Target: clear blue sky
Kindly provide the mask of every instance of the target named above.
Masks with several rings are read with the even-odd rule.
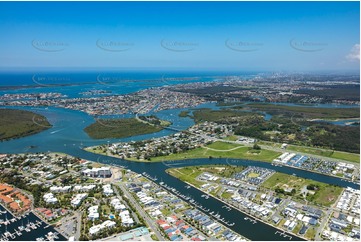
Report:
[[[52,3],[36,2],[0,2],[0,68],[92,68],[202,70],[235,70],[286,71],[359,70],[359,65],[360,7],[359,2],[140,2],[59,2]]]

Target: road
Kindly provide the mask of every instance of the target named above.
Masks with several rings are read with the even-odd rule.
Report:
[[[320,226],[318,227],[314,240],[316,241],[320,241],[324,239],[321,238],[321,234],[327,224],[327,223],[329,220],[332,214],[333,210],[333,208],[332,210],[331,208],[327,210],[326,209],[325,214],[320,222]]]
[[[135,220],[136,223],[140,223],[139,219],[135,212],[130,209],[129,208],[130,212],[131,210],[132,216]],[[116,189],[114,190],[118,198],[122,199],[122,196],[120,195],[118,190]]]
[[[147,224],[155,234],[159,241],[164,241],[166,240],[161,234],[158,228],[153,221],[138,203],[128,191],[124,186],[124,184],[120,183],[117,184],[123,192],[125,196],[126,196],[136,209],[138,212],[143,218]]]
[[[82,219],[82,214],[80,210],[79,212],[75,212],[76,222],[76,232],[74,236],[75,237],[75,241],[78,241],[80,237],[81,233]]]
[[[277,152],[283,152],[281,153],[287,152],[291,152],[299,154],[310,157],[314,157],[314,158],[332,161],[337,162],[342,162],[352,164],[359,168],[359,164],[354,162],[328,157],[321,156],[307,153],[296,151],[289,150],[276,147],[263,144],[259,145],[262,149],[264,149],[269,150]],[[249,144],[238,141],[233,141],[221,139],[215,139],[215,141],[225,142],[230,143],[247,146],[248,147],[252,147],[253,145],[254,144]]]

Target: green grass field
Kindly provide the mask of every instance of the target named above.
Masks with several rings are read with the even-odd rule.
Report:
[[[167,169],[167,172],[172,175],[183,181],[189,182],[190,183],[198,187],[206,183],[202,182],[195,179],[201,174],[205,172],[211,173],[218,176],[223,177],[230,177],[234,174],[242,171],[244,168],[243,166],[239,166],[219,165],[204,165],[202,166],[191,166],[179,168],[175,168]]]
[[[228,150],[239,147],[242,147],[243,145],[236,144],[232,143],[222,142],[221,141],[217,141],[207,146],[209,148],[211,148],[217,150]]]
[[[285,151],[289,150],[290,151],[302,152],[304,153],[322,156],[324,157],[328,157],[353,162],[359,163],[360,161],[360,155],[358,154],[339,151],[328,150],[326,149],[309,147],[292,145],[288,145],[287,149]],[[259,141],[258,144],[263,145],[271,146],[277,148],[281,148],[281,144],[279,143],[272,142],[266,141]]]
[[[254,178],[259,177],[259,174],[258,173],[254,173],[252,172],[248,174],[249,179],[250,178]]]
[[[262,187],[273,190],[278,187],[284,189],[289,189],[287,188],[293,189],[293,187],[296,191],[295,195],[297,196],[305,186],[312,184],[319,186],[319,190],[315,191],[314,195],[307,196],[307,200],[316,204],[320,204],[324,206],[329,206],[333,204],[341,193],[343,188],[336,186],[331,185],[315,181],[294,176],[277,172],[274,174],[261,185]]]
[[[323,149],[307,147],[289,145],[286,150],[291,150],[293,151],[300,152],[317,155],[327,157],[338,159],[341,159],[347,161],[355,162],[359,163],[360,161],[360,156],[359,154],[343,152],[339,151],[335,151]]]
[[[109,206],[107,205],[101,205],[101,208],[100,209],[103,215],[109,215],[111,212],[111,210]]]
[[[221,196],[222,198],[226,199],[230,199],[231,198],[233,194],[227,192],[223,192]]]
[[[238,136],[233,135],[229,136],[223,139],[226,140],[233,141],[237,141],[238,140]]]
[[[305,235],[305,237],[309,239],[310,240],[314,240],[315,236],[317,232],[316,228],[312,227],[310,227],[307,231]]]
[[[221,151],[210,150],[205,147],[198,148],[181,153],[168,155],[169,156],[152,157],[150,161],[157,162],[155,161],[177,160],[188,159],[203,158],[207,158],[211,157],[216,158],[226,158],[245,159],[263,161],[270,162],[274,159],[278,157],[282,153],[263,149],[261,150],[253,150],[252,148],[239,145],[226,143],[222,142],[216,142],[206,147],[219,150]],[[238,147],[240,148],[229,151],[225,148],[236,148]]]
[[[196,180],[196,176],[197,177],[204,172],[203,171],[198,169],[198,170],[193,167],[185,167],[181,168],[177,168],[167,169],[167,173],[185,182],[187,182],[196,186],[196,187],[200,187],[202,185],[206,183]]]

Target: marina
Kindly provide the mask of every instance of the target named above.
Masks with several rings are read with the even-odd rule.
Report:
[[[0,204],[1,211],[0,218],[0,239],[3,241],[22,241],[37,240],[42,236],[44,241],[48,240],[49,241],[64,241],[67,239],[60,234],[51,226],[42,221],[35,215],[31,212],[25,214],[21,216],[15,217],[7,211],[3,212],[3,208]]]
[[[226,226],[230,227],[236,232],[252,240],[289,240],[290,238],[281,236],[274,233],[279,230],[261,221],[256,224],[242,219],[247,215],[237,210],[230,212],[228,208],[222,207],[224,203],[211,197],[205,199],[204,193],[173,177],[166,173],[165,170],[171,167],[175,168],[179,167],[188,166],[219,164],[227,164],[231,162],[233,166],[255,166],[272,169],[276,171],[291,175],[294,173],[299,177],[310,179],[344,187],[350,187],[359,189],[359,185],[339,178],[315,173],[284,166],[274,166],[269,163],[247,160],[241,160],[233,159],[230,161],[222,158],[204,159],[195,159],[179,161],[166,161],[158,163],[154,162],[149,163],[133,162],[128,161],[117,158],[87,152],[79,148],[77,145],[73,146],[74,143],[90,146],[107,142],[107,140],[92,140],[83,132],[83,128],[92,122],[92,117],[86,114],[76,111],[70,110],[66,110],[59,108],[50,107],[46,110],[42,109],[36,110],[51,119],[51,114],[57,114],[59,118],[53,122],[54,127],[48,130],[38,134],[15,140],[6,141],[6,150],[4,145],[0,147],[0,152],[7,153],[40,152],[44,152],[53,151],[66,153],[75,157],[79,157],[83,159],[116,166],[121,166],[140,174],[144,173],[151,180],[167,188],[167,190],[173,193],[187,202],[193,200],[191,205],[198,208],[202,211],[209,215],[211,211],[218,211],[214,214],[220,215],[217,219]],[[168,130],[150,135],[143,135],[135,137],[122,139],[115,141],[139,140],[164,135],[172,131]],[[171,118],[170,114],[177,114],[180,110],[165,110],[159,113],[160,118],[166,120]],[[44,233],[39,233],[37,229],[30,232],[20,231],[23,234],[15,239],[23,240],[24,234],[38,233],[40,235],[30,237],[34,240],[41,237],[47,239]],[[190,119],[180,119],[172,124],[181,127],[187,127],[193,123]],[[15,233],[14,229],[21,225],[21,222],[17,221],[18,225],[14,228],[8,228],[8,232]],[[66,127],[63,131],[48,135],[49,132]],[[293,235],[291,240],[303,240]],[[265,233],[253,233],[254,230],[261,230]],[[0,228],[5,233],[4,224]],[[23,219],[25,229],[27,223]],[[79,121],[74,124],[74,119]],[[5,220],[5,215],[0,218]],[[25,108],[16,107],[20,109],[29,109]],[[115,140],[109,140],[110,143]],[[167,184],[173,184],[169,187]],[[39,140],[43,140],[40,144]],[[167,181],[166,185],[163,181]],[[73,139],[66,138],[73,137]]]
[[[158,180],[156,176],[154,177],[150,176],[148,173],[144,172],[143,171],[142,175],[147,178],[153,181],[157,181]]]
[[[257,220],[255,219],[253,219],[249,217],[245,217],[244,220],[249,221],[254,224],[258,223],[257,222]]]
[[[277,236],[277,233],[280,237],[281,236],[285,238],[289,238],[290,241],[292,238],[293,237],[289,235],[284,232],[276,231],[275,233]]]
[[[228,211],[231,211],[233,209],[229,206],[225,205],[221,207],[225,209]]]

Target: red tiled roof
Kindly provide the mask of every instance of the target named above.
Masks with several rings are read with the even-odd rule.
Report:
[[[6,203],[10,203],[13,202],[13,199],[9,197],[2,195],[0,195],[0,200],[1,200]]]
[[[18,203],[17,202],[13,202],[9,204],[9,205],[11,209],[16,211],[20,209],[20,207]]]

